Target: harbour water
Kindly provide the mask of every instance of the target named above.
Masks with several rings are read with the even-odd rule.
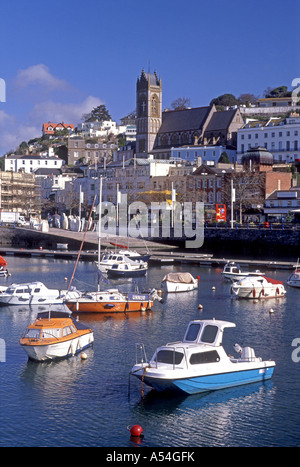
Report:
[[[152,312],[123,315],[81,315],[80,320],[90,325],[94,332],[95,340],[93,348],[87,350],[87,360],[81,360],[80,355],[69,359],[51,363],[31,363],[18,342],[26,326],[36,317],[36,311],[25,306],[0,308],[0,338],[5,341],[5,361],[0,362],[0,409],[0,446],[82,446],[135,447],[127,427],[137,423],[143,427],[144,438],[140,442],[140,447],[262,446],[300,446],[300,364],[297,360],[296,348],[292,346],[293,339],[300,338],[299,290],[288,288],[286,298],[258,301],[233,299],[230,293],[230,284],[222,279],[220,268],[179,266],[150,267],[146,277],[134,281],[141,290],[153,287],[160,288],[161,279],[169,271],[188,270],[195,276],[200,275],[199,290],[175,296],[169,295],[163,304],[156,302]],[[234,354],[233,344],[237,343],[254,347],[257,356],[277,361],[273,378],[265,383],[248,385],[201,395],[172,397],[156,393],[145,386],[145,396],[141,397],[141,382],[128,375],[135,361],[135,343],[143,342],[149,359],[158,345],[179,340],[183,337],[188,321],[194,319],[214,318],[236,322],[236,328],[225,330],[224,346],[228,353]],[[53,288],[66,288],[73,271],[75,261],[35,258],[8,257],[8,267],[12,277],[0,279],[0,285],[38,280]],[[79,262],[73,285],[82,290],[96,289],[96,266],[91,262]],[[117,281],[102,285],[107,288],[116,286],[125,291],[133,286],[132,280]],[[285,281],[290,271],[283,270],[264,271],[272,277]]]

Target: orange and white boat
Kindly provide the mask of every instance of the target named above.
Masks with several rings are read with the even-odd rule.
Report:
[[[153,302],[155,299],[162,300],[158,295],[156,290],[152,289],[149,293],[140,293],[136,292],[126,293],[121,292],[117,289],[104,290],[106,291],[88,292],[77,298],[65,300],[66,306],[73,312],[98,313],[121,313],[150,310],[153,306]]]
[[[59,312],[50,312],[38,313],[36,320],[28,326],[24,334],[20,340],[20,344],[24,349],[30,359],[41,362],[46,361],[73,356],[83,350],[91,346],[94,340],[93,331],[89,328],[76,321],[69,313]]]

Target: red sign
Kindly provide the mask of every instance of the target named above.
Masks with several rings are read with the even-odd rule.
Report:
[[[216,221],[218,222],[222,221],[226,222],[226,205],[224,204],[216,204]]]

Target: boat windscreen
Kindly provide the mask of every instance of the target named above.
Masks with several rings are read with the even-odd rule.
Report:
[[[156,357],[156,361],[160,363],[173,364],[177,365],[181,363],[183,357],[183,353],[175,351],[176,350],[159,350],[157,353]]]

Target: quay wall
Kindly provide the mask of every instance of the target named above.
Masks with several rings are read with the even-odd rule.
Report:
[[[235,228],[204,228],[204,241],[203,246],[194,251],[205,253],[210,253],[215,255],[228,256],[228,254],[238,257],[240,255],[272,259],[279,258],[289,258],[294,260],[300,257],[300,229],[273,229],[263,228],[259,229]],[[194,240],[183,237],[181,238],[174,238],[166,239],[166,242],[173,244],[180,248],[184,248],[187,240]]]
[[[268,229],[264,228],[258,229],[234,228],[205,228],[204,233],[204,243],[202,247],[195,250],[199,253],[210,253],[215,255],[244,254],[260,257],[287,257],[294,260],[300,257],[300,230],[293,229]],[[58,243],[68,243],[68,250],[79,250],[84,234],[82,232],[73,232],[54,229],[50,232],[41,232],[33,230],[21,228],[10,228],[0,227],[0,247],[29,248],[41,248],[55,250]],[[178,238],[174,238],[171,232],[171,236],[167,238],[149,238],[143,237],[143,242],[140,239],[140,245],[145,241],[150,241],[159,248],[159,244],[164,243],[165,249],[169,249],[173,245],[180,249],[190,252],[194,250],[185,248],[186,241],[194,239],[184,237]],[[97,249],[97,235],[92,236],[87,236],[82,250]],[[139,247],[137,241],[133,247]]]

